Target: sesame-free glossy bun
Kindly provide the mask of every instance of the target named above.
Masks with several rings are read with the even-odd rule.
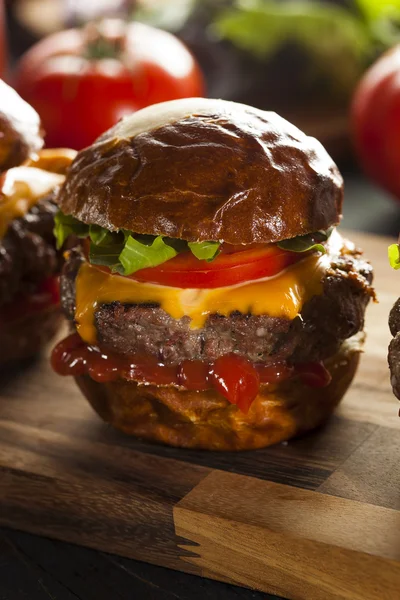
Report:
[[[171,446],[212,450],[247,450],[265,447],[291,438],[299,434],[312,430],[326,420],[343,397],[355,374],[359,360],[360,343],[349,340],[344,342],[338,353],[324,363],[333,378],[326,388],[309,387],[294,380],[275,385],[263,385],[248,413],[244,414],[222,396],[213,390],[203,392],[183,391],[171,386],[140,385],[124,380],[106,383],[95,382],[88,375],[78,376],[76,380],[80,388],[98,414],[108,423],[128,434],[152,441],[160,442]]]
[[[343,195],[343,182],[337,167],[319,142],[309,137],[275,113],[221,100],[192,98],[153,105],[125,118],[77,156],[59,196],[60,207],[64,213],[69,214],[88,224],[96,224],[111,230],[124,229],[143,234],[163,235],[188,240],[218,240],[233,244],[265,243],[278,241],[330,227],[340,221]]]
[[[19,96],[14,90],[1,80],[0,81],[0,172],[3,172],[13,167],[20,165],[32,155],[41,149],[43,145],[43,139],[40,118],[36,111]]]

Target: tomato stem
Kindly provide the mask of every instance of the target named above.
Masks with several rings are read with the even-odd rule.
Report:
[[[89,22],[84,28],[86,40],[84,55],[88,60],[116,59],[120,59],[125,50],[125,32],[126,30],[125,23],[113,21],[119,26],[114,28],[105,27],[107,21],[100,21],[94,22]]]

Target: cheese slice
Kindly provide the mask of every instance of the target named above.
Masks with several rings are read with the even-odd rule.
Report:
[[[263,315],[293,319],[300,313],[304,304],[313,296],[322,293],[322,280],[330,263],[329,255],[311,255],[273,277],[256,280],[238,285],[213,289],[184,289],[138,282],[130,278],[107,273],[86,262],[81,265],[76,281],[76,310],[75,317],[78,333],[84,341],[90,344],[96,344],[96,331],[94,321],[94,313],[100,305],[117,301],[131,304],[156,303],[176,320],[186,316],[191,317],[191,327],[195,329],[203,327],[208,315],[216,313],[227,316],[234,311],[239,311],[244,314]]]
[[[35,167],[21,166],[9,170],[5,173],[0,194],[0,237],[4,236],[11,221],[26,214],[33,205],[41,198],[52,191],[56,186],[61,185],[64,181],[65,177],[56,173],[49,172]]]

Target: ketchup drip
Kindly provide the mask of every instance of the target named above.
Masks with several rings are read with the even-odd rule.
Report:
[[[86,344],[76,332],[62,341],[54,348],[51,358],[52,368],[60,375],[78,376],[87,374],[94,380],[101,383],[115,381],[119,379],[157,385],[178,385],[188,390],[199,391],[215,389],[231,403],[236,405],[242,412],[247,413],[258,392],[261,384],[275,384],[293,378],[299,378],[304,384],[314,387],[325,387],[331,382],[331,376],[322,363],[303,363],[290,366],[286,363],[276,363],[271,365],[255,364],[233,353],[222,356],[212,363],[195,360],[187,360],[176,366],[166,366],[153,357],[138,355],[127,358],[119,355],[104,354],[100,349]]]

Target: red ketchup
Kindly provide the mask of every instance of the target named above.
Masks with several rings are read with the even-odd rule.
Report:
[[[258,393],[260,385],[260,376],[254,365],[247,360],[234,354],[229,354],[218,358],[211,366],[210,373],[210,381],[215,389],[232,403],[237,405],[242,412],[247,413],[252,403],[255,399]]]
[[[137,355],[128,358],[120,355],[104,354],[100,349],[87,345],[76,332],[67,337],[54,348],[51,358],[52,367],[58,374],[77,376],[87,374],[96,382],[109,382],[122,379],[157,385],[178,385],[188,390],[199,391],[215,389],[231,403],[236,405],[243,413],[247,413],[258,393],[261,384],[275,384],[293,378],[299,378],[303,383],[312,387],[326,387],[331,381],[330,375],[322,363],[303,363],[292,366],[285,363],[277,363],[269,365],[255,364],[233,353],[222,356],[212,363],[208,363],[198,360],[187,360],[176,366],[166,366],[153,357]]]

